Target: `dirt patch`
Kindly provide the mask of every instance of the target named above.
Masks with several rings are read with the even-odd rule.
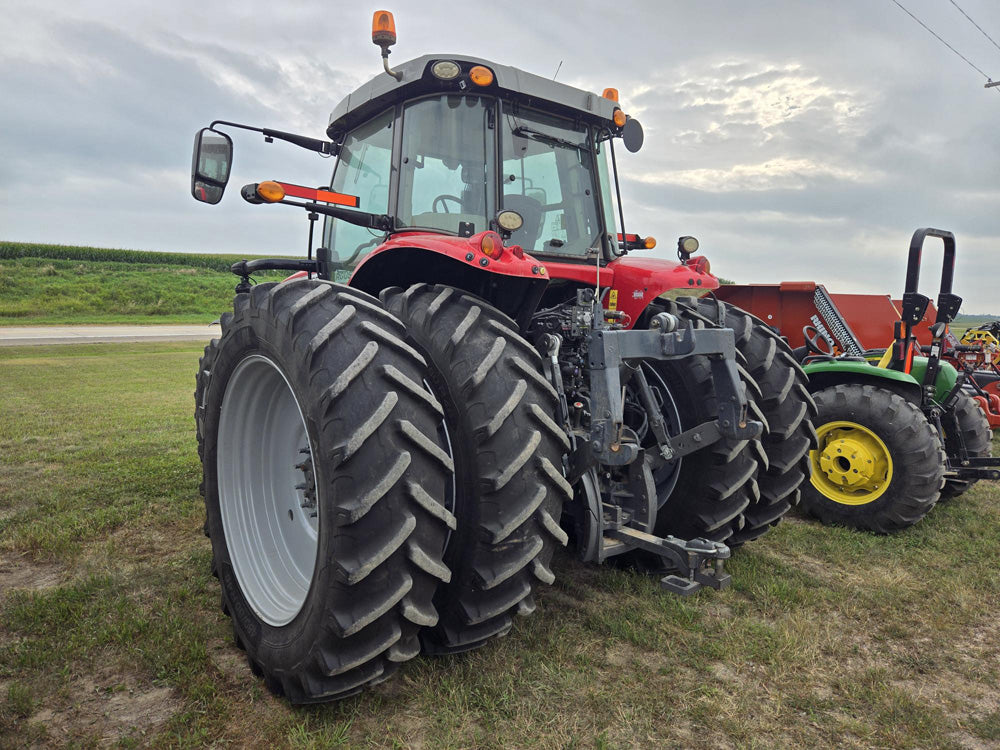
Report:
[[[233,643],[216,640],[207,644],[207,653],[211,661],[218,671],[232,682],[243,685],[256,680],[248,664],[246,654]]]
[[[614,668],[623,668],[631,666],[634,658],[635,649],[625,643],[609,641],[605,651],[604,660],[607,665]]]
[[[40,724],[45,728],[47,741],[58,745],[83,743],[95,741],[102,746],[114,745],[126,737],[140,740],[154,736],[158,728],[183,708],[183,703],[171,688],[155,686],[132,679],[120,683],[121,675],[111,675],[103,679],[81,678],[67,685],[59,706],[43,706],[30,717],[29,723]]]
[[[141,518],[136,521],[117,529],[108,536],[89,544],[77,564],[77,569],[106,572],[113,571],[126,574],[132,573],[139,569],[162,565],[164,561],[186,555],[208,543],[194,521],[182,519],[160,524],[149,523],[147,519]]]
[[[16,589],[23,589],[40,590],[58,586],[63,576],[63,572],[59,566],[31,561],[27,556],[10,553],[0,552],[0,599],[10,591]]]
[[[842,572],[838,567],[831,565],[829,561],[820,559],[798,551],[791,552],[783,551],[781,555],[769,555],[773,559],[796,569],[824,583],[832,583],[842,578]]]
[[[405,738],[407,750],[421,750],[425,747],[426,721],[426,717],[405,713],[399,713],[394,718],[394,729],[399,736]]]

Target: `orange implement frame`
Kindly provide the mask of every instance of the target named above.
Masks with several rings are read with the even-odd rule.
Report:
[[[778,284],[722,285],[713,292],[717,298],[751,312],[785,336],[793,348],[805,346],[803,327],[815,325],[814,316],[826,326],[830,326],[815,305],[815,293],[818,285],[813,282],[785,282]],[[843,294],[829,294],[838,310],[864,349],[884,349],[893,343],[893,325],[901,319],[902,302],[887,295]],[[974,395],[989,422],[991,429],[1000,429],[1000,378],[994,379],[976,377],[986,396]],[[922,346],[929,346],[932,338],[929,328],[936,318],[937,310],[932,301],[920,322],[911,330]],[[959,352],[952,361],[961,369],[964,365],[963,354]],[[907,359],[912,359],[912,348]]]
[[[815,305],[814,296],[818,285],[814,282],[783,282],[779,284],[751,284],[721,285],[714,293],[717,298],[751,312],[785,336],[793,348],[806,345],[802,330],[807,325],[814,325],[813,316],[817,316],[827,326]],[[830,293],[831,298],[864,349],[886,348],[892,341],[894,323],[900,320],[901,302],[887,295]],[[929,345],[931,341],[929,326],[936,318],[936,310],[932,302],[928,307],[923,319],[914,329],[919,343]]]

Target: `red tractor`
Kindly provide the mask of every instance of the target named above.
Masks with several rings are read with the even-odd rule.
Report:
[[[311,222],[308,257],[237,262],[234,311],[221,317],[222,336],[207,347],[197,375],[196,418],[214,566],[238,641],[272,690],[299,704],[343,697],[384,679],[417,653],[447,654],[474,648],[510,631],[513,616],[534,610],[533,587],[553,582],[553,549],[572,540],[581,560],[597,562],[624,555],[664,570],[663,588],[682,594],[729,583],[723,562],[734,547],[765,533],[796,502],[815,437],[805,377],[784,342],[764,324],[734,307],[696,296],[719,286],[692,237],[681,237],[678,262],[625,257],[656,243],[625,231],[614,143],[636,152],[643,142],[640,124],[624,114],[612,89],[601,96],[471,56],[427,55],[390,69],[387,54],[396,37],[390,14],[379,10],[372,30],[387,71],[348,96],[332,113],[325,140],[217,120],[196,135],[191,190],[199,202],[218,203],[229,179],[233,142],[219,127],[242,128],[336,158],[331,184],[316,189],[272,181],[245,185],[241,195],[251,203],[281,203],[305,209]],[[297,272],[282,283],[252,283],[253,273],[276,269]],[[324,216],[321,245],[313,251],[313,227]]]

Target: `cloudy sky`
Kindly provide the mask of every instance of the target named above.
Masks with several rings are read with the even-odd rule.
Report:
[[[470,53],[550,77],[563,61],[558,80],[598,92],[609,85],[620,89],[625,110],[642,121],[647,135],[642,152],[622,158],[628,229],[660,238],[656,253],[668,258],[677,235],[695,234],[718,274],[741,281],[818,280],[833,291],[900,292],[909,237],[916,227],[930,225],[956,231],[959,253],[955,290],[966,298],[965,312],[1000,312],[1000,142],[997,137],[1000,89],[984,90],[985,79],[888,0],[671,0],[611,3],[509,0],[503,3],[398,3],[394,8],[400,40],[393,52],[394,63],[428,53]],[[302,254],[307,224],[298,209],[244,204],[233,189],[217,207],[198,204],[189,195],[190,151],[194,132],[217,117],[322,137],[330,110],[341,98],[380,70],[379,50],[369,41],[372,6],[335,2],[225,2],[86,0],[55,4],[0,0],[0,239],[178,251]],[[266,145],[254,134],[237,134],[233,184],[269,179],[318,185],[328,179],[331,163],[287,144]],[[989,76],[1000,79],[1000,51],[947,0],[899,0]],[[956,0],[987,33],[1000,42],[1000,4],[994,0]]]

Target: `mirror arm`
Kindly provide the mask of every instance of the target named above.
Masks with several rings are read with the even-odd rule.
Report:
[[[616,195],[619,212],[619,218],[621,226],[621,234],[624,239],[626,236],[624,213],[621,197],[619,177],[614,146],[614,140],[612,138],[608,141],[611,157]],[[621,257],[628,253],[628,247],[619,250],[612,248],[611,252],[616,257]]]
[[[393,229],[393,218],[387,215],[372,214],[365,212],[311,202],[299,202],[285,199],[279,202],[285,205],[289,205],[303,208],[309,211],[318,213],[338,219],[356,225],[387,232]]]
[[[216,120],[211,123],[210,128],[214,129],[219,124],[251,131],[262,133],[268,142],[276,138],[322,154],[335,154],[335,144],[332,142],[272,129],[250,126],[228,121]]]

